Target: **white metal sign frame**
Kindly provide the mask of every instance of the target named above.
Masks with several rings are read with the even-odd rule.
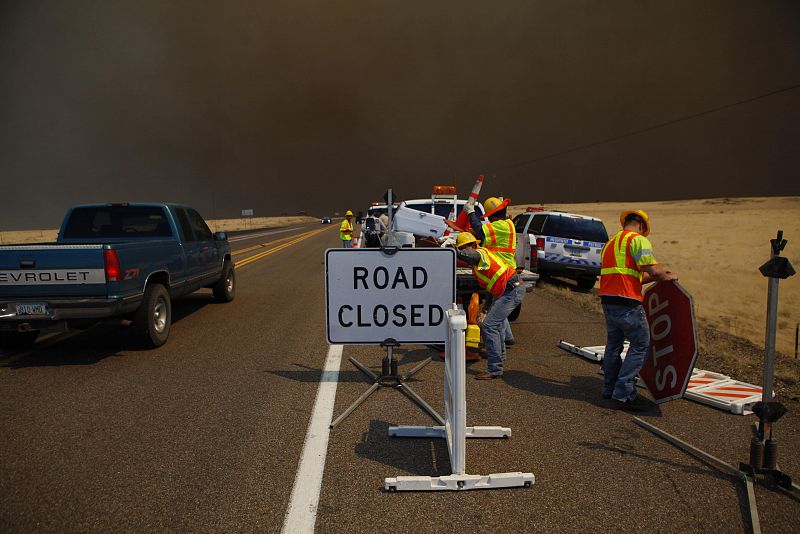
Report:
[[[511,429],[497,426],[480,426],[466,427],[466,378],[465,345],[466,315],[464,311],[459,309],[449,309],[446,313],[447,321],[447,339],[445,345],[445,378],[444,383],[445,425],[433,427],[413,426],[390,426],[389,436],[403,437],[446,438],[452,471],[451,475],[437,477],[423,476],[400,476],[385,479],[384,488],[389,491],[416,491],[490,489],[522,486],[529,487],[536,481],[532,473],[513,472],[487,475],[469,475],[465,473],[466,453],[466,438],[502,438],[511,436]]]

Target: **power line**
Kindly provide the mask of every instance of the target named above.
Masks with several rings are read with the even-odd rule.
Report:
[[[696,118],[723,110],[755,101],[800,88],[800,84],[796,84],[791,86],[732,103],[713,108],[661,123],[633,131],[555,152],[538,157],[534,159],[498,168],[490,172],[500,172],[526,166],[546,160],[604,144],[613,142],[685,121],[692,120]]]

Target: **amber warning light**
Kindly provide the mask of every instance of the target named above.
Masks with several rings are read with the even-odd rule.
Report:
[[[456,187],[452,185],[448,186],[441,185],[437,185],[433,187],[433,195],[456,195]]]

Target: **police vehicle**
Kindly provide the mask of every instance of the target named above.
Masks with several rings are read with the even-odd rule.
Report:
[[[575,280],[579,288],[586,290],[591,289],[596,284],[601,268],[601,249],[609,237],[602,220],[584,215],[555,211],[546,211],[535,208],[529,208],[526,212],[517,215],[513,220],[517,234],[517,246],[516,255],[517,265],[546,276],[558,276]]]

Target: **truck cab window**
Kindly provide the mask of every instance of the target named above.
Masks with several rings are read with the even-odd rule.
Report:
[[[209,241],[213,239],[213,234],[199,213],[193,209],[188,209],[188,214],[194,235],[198,241]]]
[[[194,234],[185,209],[180,208],[175,210],[181,229],[185,242],[190,242],[195,240]]]

